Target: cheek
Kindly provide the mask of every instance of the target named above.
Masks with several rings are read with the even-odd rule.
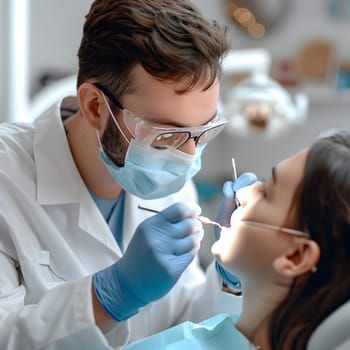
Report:
[[[223,230],[219,240],[213,244],[211,251],[216,258],[228,271],[241,277],[248,273],[257,273],[263,271],[271,266],[273,258],[279,246],[278,241],[274,240],[274,233],[257,231],[243,224],[235,224],[237,225]]]

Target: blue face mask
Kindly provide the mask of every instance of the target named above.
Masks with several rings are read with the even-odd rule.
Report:
[[[143,199],[156,199],[167,196],[180,190],[189,179],[196,175],[201,168],[201,155],[206,145],[197,146],[195,155],[190,155],[176,149],[160,150],[145,145],[132,138],[131,140],[126,155],[123,167],[119,167],[108,158],[104,151],[100,141],[98,132],[97,135],[100,145],[100,151],[99,156],[106,166],[111,174],[124,190]]]

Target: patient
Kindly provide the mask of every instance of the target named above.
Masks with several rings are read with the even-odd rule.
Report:
[[[283,161],[274,167],[269,181],[241,189],[236,193],[241,205],[231,216],[231,227],[223,229],[219,239],[212,247],[212,252],[222,265],[242,281],[242,315],[219,315],[200,324],[187,322],[151,337],[129,345],[127,349],[176,349],[245,349],[280,350],[305,349],[310,336],[317,326],[331,313],[350,298],[350,131],[339,131],[333,135],[319,139],[312,146]]]

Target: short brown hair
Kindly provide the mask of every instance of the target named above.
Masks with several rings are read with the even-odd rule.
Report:
[[[187,83],[182,92],[188,91],[198,83],[203,82],[208,89],[220,74],[220,65],[222,56],[227,49],[226,30],[213,21],[203,18],[197,8],[187,0],[95,0],[91,7],[85,22],[82,41],[78,53],[79,61],[78,86],[85,81],[99,81],[114,92],[119,98],[132,83],[131,71],[138,62],[150,74],[155,78],[161,80],[179,81],[185,78]]]

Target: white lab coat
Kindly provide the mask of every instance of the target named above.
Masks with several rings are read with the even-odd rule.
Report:
[[[218,312],[240,312],[234,306],[237,301],[221,293],[220,282],[212,266],[204,277],[197,260],[189,266],[173,289],[162,299],[147,306],[126,322],[117,323],[106,335],[95,325],[91,300],[91,275],[115,262],[122,254],[109,228],[92,199],[77,170],[70,152],[61,120],[59,103],[31,124],[7,123],[0,124],[0,350],[73,349],[111,349],[121,347],[127,343],[160,331],[184,320],[197,322]],[[191,181],[178,193],[157,201],[143,201],[127,193],[125,200],[123,240],[127,246],[137,225],[151,214],[136,208],[139,203],[157,209],[163,209],[175,201],[196,199]],[[234,304],[227,308],[227,303],[222,303],[225,297]]]

